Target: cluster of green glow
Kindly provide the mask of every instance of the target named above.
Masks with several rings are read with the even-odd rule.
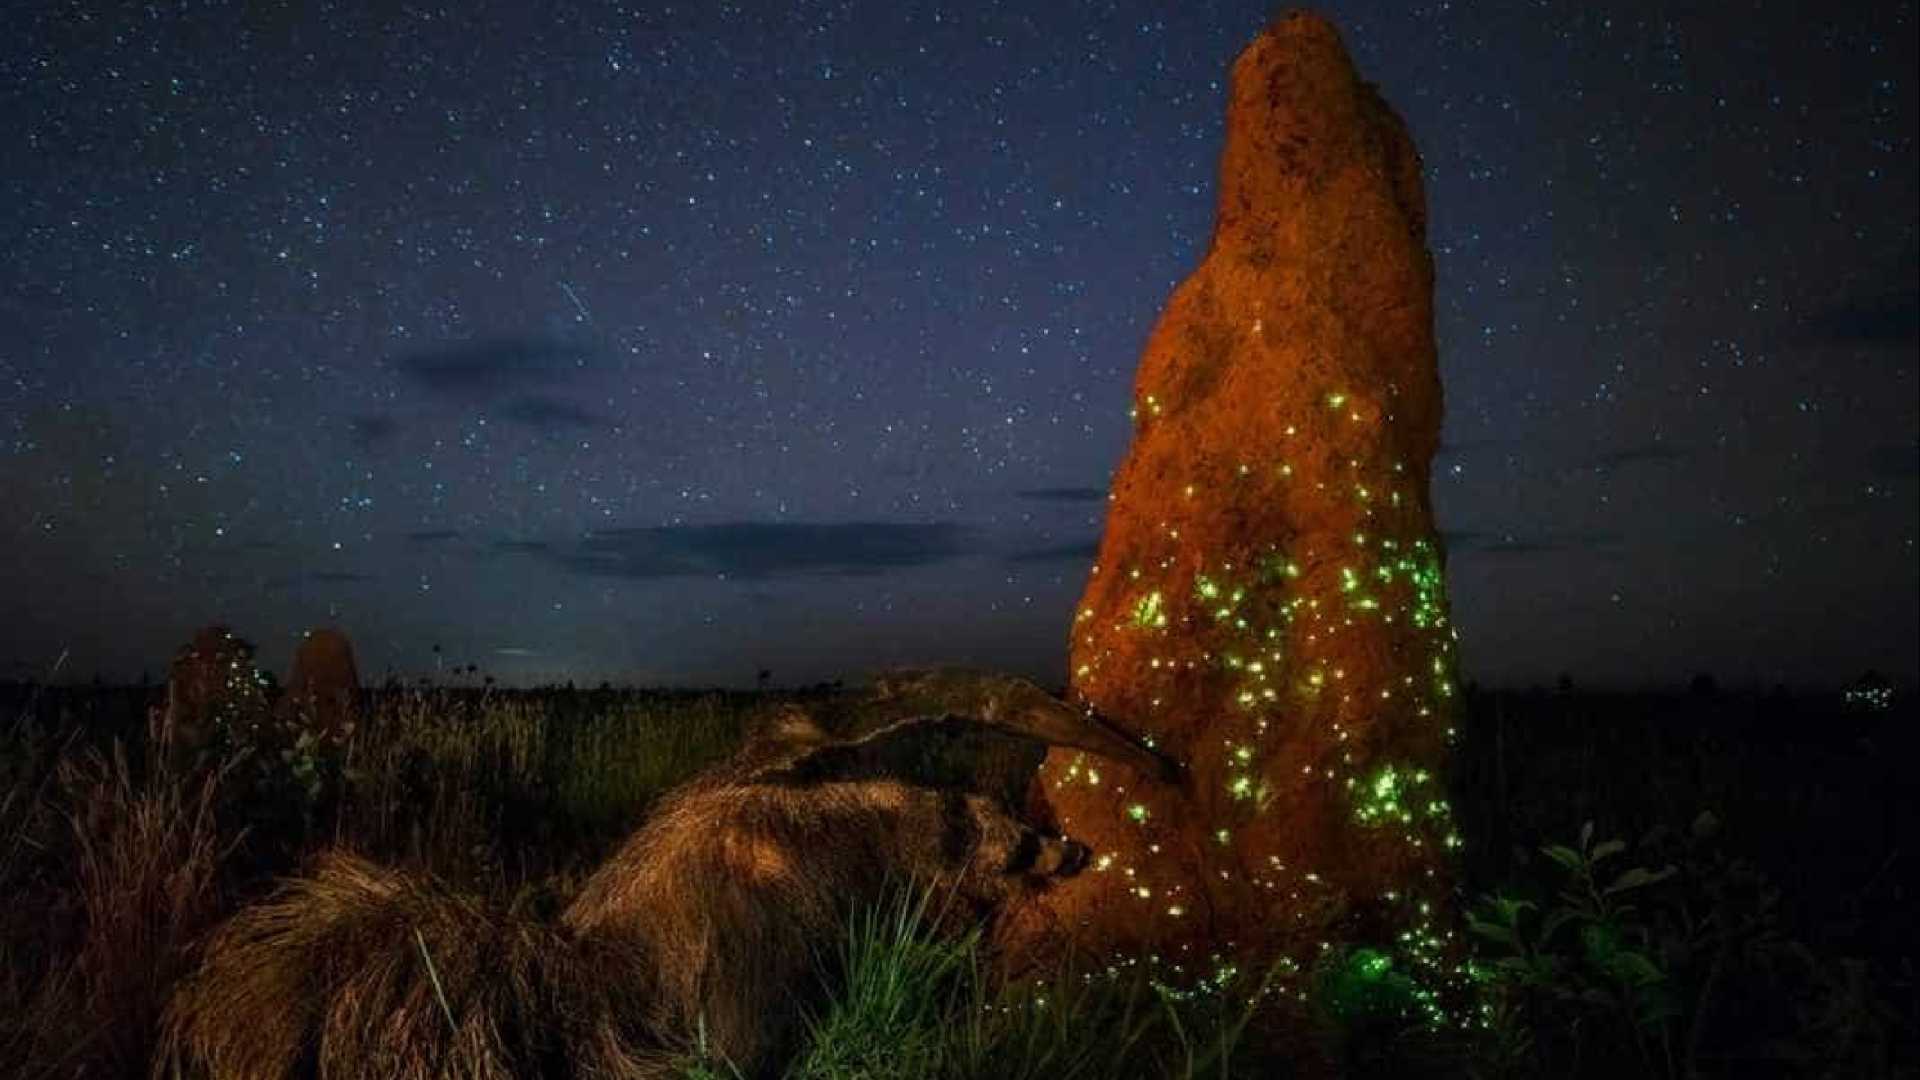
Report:
[[[1154,591],[1142,597],[1135,605],[1133,611],[1133,621],[1136,626],[1143,629],[1164,629],[1168,624],[1168,617],[1165,611],[1161,593]]]
[[[1242,588],[1224,588],[1212,578],[1204,574],[1197,574],[1194,579],[1193,593],[1197,601],[1215,621],[1234,620],[1237,626],[1245,628],[1245,621],[1236,617],[1236,610],[1246,597],[1246,590]]]
[[[1452,809],[1445,799],[1427,791],[1433,778],[1427,770],[1416,768],[1398,768],[1391,764],[1381,767],[1366,781],[1350,777],[1346,783],[1353,796],[1354,820],[1365,826],[1401,825],[1412,826],[1425,821],[1443,824],[1450,822]],[[1460,846],[1460,838],[1449,828],[1440,838],[1443,847],[1454,850]],[[1425,840],[1419,836],[1409,835],[1409,843],[1423,847]]]
[[[1372,899],[1394,913],[1395,935],[1364,959],[1359,974],[1401,980],[1429,1022],[1448,1021],[1434,987],[1459,985],[1458,942],[1433,911],[1447,897],[1442,862],[1461,843],[1430,761],[1384,760],[1374,748],[1381,728],[1410,736],[1412,745],[1440,745],[1418,735],[1421,724],[1450,738],[1453,644],[1441,555],[1403,462],[1351,459],[1337,484],[1329,474],[1309,481],[1318,492],[1346,493],[1352,525],[1334,537],[1311,533],[1228,559],[1195,547],[1188,533],[1212,533],[1176,516],[1156,529],[1164,547],[1106,571],[1120,574],[1122,618],[1108,623],[1089,607],[1076,618],[1076,679],[1089,679],[1121,654],[1149,712],[1185,695],[1196,677],[1217,679],[1227,711],[1206,735],[1209,744],[1186,748],[1216,787],[1204,832],[1220,850],[1274,833],[1247,828],[1284,798],[1344,799],[1367,841],[1405,844],[1405,890]],[[1195,901],[1182,874],[1157,872],[1153,864],[1180,811],[1159,792],[1112,790],[1113,806],[1143,841],[1127,855],[1097,855],[1094,871],[1121,876],[1124,893],[1142,906],[1141,917],[1183,917]],[[1277,855],[1244,850],[1208,872],[1273,895],[1276,918],[1294,918],[1305,932],[1326,912],[1356,899],[1308,866],[1287,866]],[[1307,427],[1311,437],[1351,442],[1351,426],[1388,413],[1346,389],[1332,388],[1318,399],[1327,410],[1284,429],[1289,439]],[[1226,463],[1220,483],[1235,484],[1276,477],[1295,484],[1295,462],[1326,460],[1316,449],[1300,446],[1287,458]],[[1306,739],[1317,757],[1288,762],[1284,756],[1308,724],[1325,724],[1328,740]],[[1100,786],[1099,773],[1076,759],[1055,782]],[[1180,507],[1206,507],[1204,482],[1179,486]],[[1142,421],[1162,414],[1162,402],[1143,394],[1134,415]],[[1381,670],[1382,642],[1396,668]]]

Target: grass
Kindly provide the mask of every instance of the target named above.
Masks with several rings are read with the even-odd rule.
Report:
[[[789,1074],[807,1080],[1266,1076],[1303,1065],[1349,1076],[1912,1076],[1920,1012],[1910,892],[1911,801],[1900,798],[1908,715],[1863,717],[1780,699],[1616,698],[1564,694],[1470,695],[1451,798],[1471,840],[1465,867],[1482,980],[1476,1030],[1443,1038],[1408,1024],[1389,984],[1355,985],[1351,958],[1331,953],[1321,969],[1284,979],[1255,971],[1196,994],[1157,983],[1148,967],[1066,968],[1014,983],[997,982],[980,933],[936,929],[937,896],[855,915],[827,1007],[813,1018]],[[218,744],[193,750],[151,724],[152,689],[0,686],[0,939],[0,1075],[39,1078],[142,1074],[149,1065],[160,1008],[207,931],[326,849],[344,846],[380,864],[424,871],[520,919],[548,919],[663,792],[730,752],[769,697],[747,694],[422,687],[371,692],[358,729],[323,739],[265,715],[231,725]],[[730,1077],[727,1063],[702,1059],[696,1039],[687,1075]],[[848,699],[817,693],[810,703],[835,716]],[[436,947],[428,964],[483,964]]]
[[[1144,968],[1081,974],[1068,969],[1049,979],[1007,983],[994,980],[978,929],[952,934],[938,931],[937,898],[907,896],[888,907],[856,913],[849,926],[848,943],[828,1010],[810,1025],[806,1044],[787,1074],[792,1080],[1071,1080],[1082,1077],[1151,1076],[1194,1080],[1265,1074],[1259,1063],[1242,1060],[1242,1039],[1268,988],[1266,980],[1239,980],[1193,996],[1155,984]]]

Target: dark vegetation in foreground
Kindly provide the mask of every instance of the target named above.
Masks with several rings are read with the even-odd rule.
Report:
[[[1256,971],[1196,995],[1157,983],[1146,969],[1063,971],[1009,986],[993,981],[980,937],[927,934],[912,905],[856,915],[832,998],[790,1071],[795,1077],[1073,1077],[1283,1075],[1331,1070],[1351,1076],[1914,1076],[1920,1000],[1913,919],[1913,701],[1865,712],[1822,699],[1699,694],[1640,697],[1562,693],[1468,695],[1451,799],[1469,842],[1462,870],[1479,996],[1468,1030],[1430,1031],[1416,1024],[1406,981],[1379,954],[1334,951],[1284,986]],[[0,1074],[25,1078],[145,1074],[165,998],[208,929],[326,848],[347,847],[378,862],[424,872],[518,912],[549,919],[665,790],[728,753],[767,706],[796,699],[841,729],[864,722],[854,696],[831,687],[781,694],[430,687],[370,692],[360,730],[333,741],[263,717],[236,717],[215,749],[184,761],[149,724],[159,689],[0,685],[0,985]],[[1287,1052],[1262,1034],[1264,1018],[1288,1016]],[[689,1076],[731,1076],[724,1063],[688,1059]]]

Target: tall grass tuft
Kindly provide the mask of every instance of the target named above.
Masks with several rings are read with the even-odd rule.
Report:
[[[722,695],[605,695],[585,709],[573,698],[429,688],[384,692],[375,697],[371,714],[343,744],[321,748],[330,761],[316,770],[333,784],[331,837],[314,837],[388,861],[402,863],[464,885],[501,884],[518,887],[589,864],[640,822],[655,798],[729,752],[742,737],[750,710]]]
[[[654,799],[733,751],[743,738],[751,711],[719,695],[703,695],[679,700],[626,700],[569,724],[562,733],[550,767],[555,811],[579,826],[612,836],[622,835],[636,825]]]
[[[1144,975],[1139,972],[1087,974],[1069,964],[1046,976],[996,986],[980,967],[987,958],[976,955],[967,1008],[954,1025],[948,1073],[959,1080],[1077,1080],[1128,1075],[1128,1064],[1149,1054],[1152,1039],[1163,1033],[1166,1003]]]
[[[968,997],[969,982],[976,974],[977,931],[954,937],[941,934],[930,925],[927,894],[903,897],[892,905],[854,913],[844,953],[844,982],[821,1017],[809,1024],[807,1044],[790,1073],[799,1080],[907,1080],[938,1075],[950,1055],[949,1021]]]
[[[188,966],[188,945],[217,918],[223,909],[222,866],[238,838],[222,834],[214,813],[225,769],[176,773],[158,756],[146,777],[136,777],[123,744],[116,741],[106,754],[93,749],[61,764],[60,777],[74,852],[75,893],[81,906],[81,933],[67,968],[41,989],[39,1007],[50,1010],[64,1004],[66,1050],[96,1064],[87,1074],[133,1075],[144,1071],[166,995]]]
[[[12,726],[0,764],[0,896],[6,899],[0,906],[0,1073],[12,1067],[22,1075],[49,1045],[44,1034],[63,1021],[63,1003],[74,996],[72,968],[51,965],[46,944],[69,917],[75,901],[63,884],[49,881],[53,850],[64,845],[57,836],[62,824],[47,798],[61,751],[23,714]]]
[[[1265,1003],[1271,979],[1224,978],[1200,993],[1180,992],[1154,982],[1141,966],[1081,974],[1068,966],[1045,978],[1002,983],[990,976],[991,960],[979,931],[945,932],[925,895],[852,915],[842,972],[829,1004],[812,1024],[788,1074],[794,1080],[1068,1080],[1138,1076],[1190,1080],[1266,1075],[1247,1066],[1242,1037]]]

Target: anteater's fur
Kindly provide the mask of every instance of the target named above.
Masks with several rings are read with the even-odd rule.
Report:
[[[619,1077],[669,1074],[667,1049],[652,1038],[654,995],[648,982],[653,967],[631,939],[576,938],[560,928],[507,914],[422,877],[385,869],[345,853],[329,853],[310,872],[227,922],[208,943],[202,967],[177,988],[169,1004],[155,1076],[203,1076],[229,1080],[305,1077],[506,1080],[534,1076]]]
[[[899,722],[857,740],[834,739],[794,709],[737,754],[666,797],[647,823],[592,877],[556,926],[513,916],[424,880],[334,853],[265,902],[236,916],[209,941],[201,968],[175,994],[167,1014],[160,1074],[250,1080],[286,1077],[640,1077],[668,1075],[696,1042],[748,1074],[776,1066],[794,1037],[806,1001],[818,999],[851,915],[902,888],[930,892],[949,919],[987,918],[1007,900],[1079,871],[1088,860],[1086,847],[1026,828],[999,800],[928,778],[916,768],[928,746],[981,728],[1148,761],[1149,755],[1018,679],[938,673],[912,682],[922,688],[964,686],[971,717],[944,715]]]

